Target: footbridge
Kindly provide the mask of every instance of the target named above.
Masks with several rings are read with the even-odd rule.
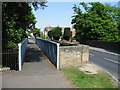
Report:
[[[38,38],[34,39],[35,38],[28,38],[24,40],[18,44],[19,47],[18,60],[19,71],[23,70],[22,69],[23,63],[24,63],[26,59],[25,60],[26,54],[26,52],[28,47],[27,46],[31,44],[32,44],[31,47],[32,48],[36,47],[34,46],[37,45],[48,58],[54,66],[58,69],[59,69],[59,43],[58,43],[51,41]],[[34,53],[33,51],[32,53]],[[34,55],[33,57],[35,57]]]

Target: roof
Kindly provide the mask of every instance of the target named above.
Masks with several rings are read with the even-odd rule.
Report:
[[[50,27],[45,27],[45,31],[48,31],[54,29],[52,28],[56,28],[54,27],[48,26]]]

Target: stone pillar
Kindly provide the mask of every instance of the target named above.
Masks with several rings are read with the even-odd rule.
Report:
[[[85,63],[89,62],[89,47],[87,45],[83,45],[82,48],[82,63]]]

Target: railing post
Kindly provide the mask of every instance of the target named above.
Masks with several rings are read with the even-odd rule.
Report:
[[[59,69],[59,43],[57,43],[57,69]]]
[[[21,48],[22,44],[20,43],[18,44],[19,48],[19,52],[18,57],[19,63],[18,61],[19,65],[19,71],[21,71],[22,67],[21,68],[22,65],[21,60],[22,62],[21,58],[22,60],[21,54],[22,56]]]

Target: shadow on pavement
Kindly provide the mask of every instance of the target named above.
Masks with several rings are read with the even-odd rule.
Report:
[[[36,44],[28,44],[25,57],[24,62],[41,62],[42,60],[43,55],[41,50],[38,48]]]

